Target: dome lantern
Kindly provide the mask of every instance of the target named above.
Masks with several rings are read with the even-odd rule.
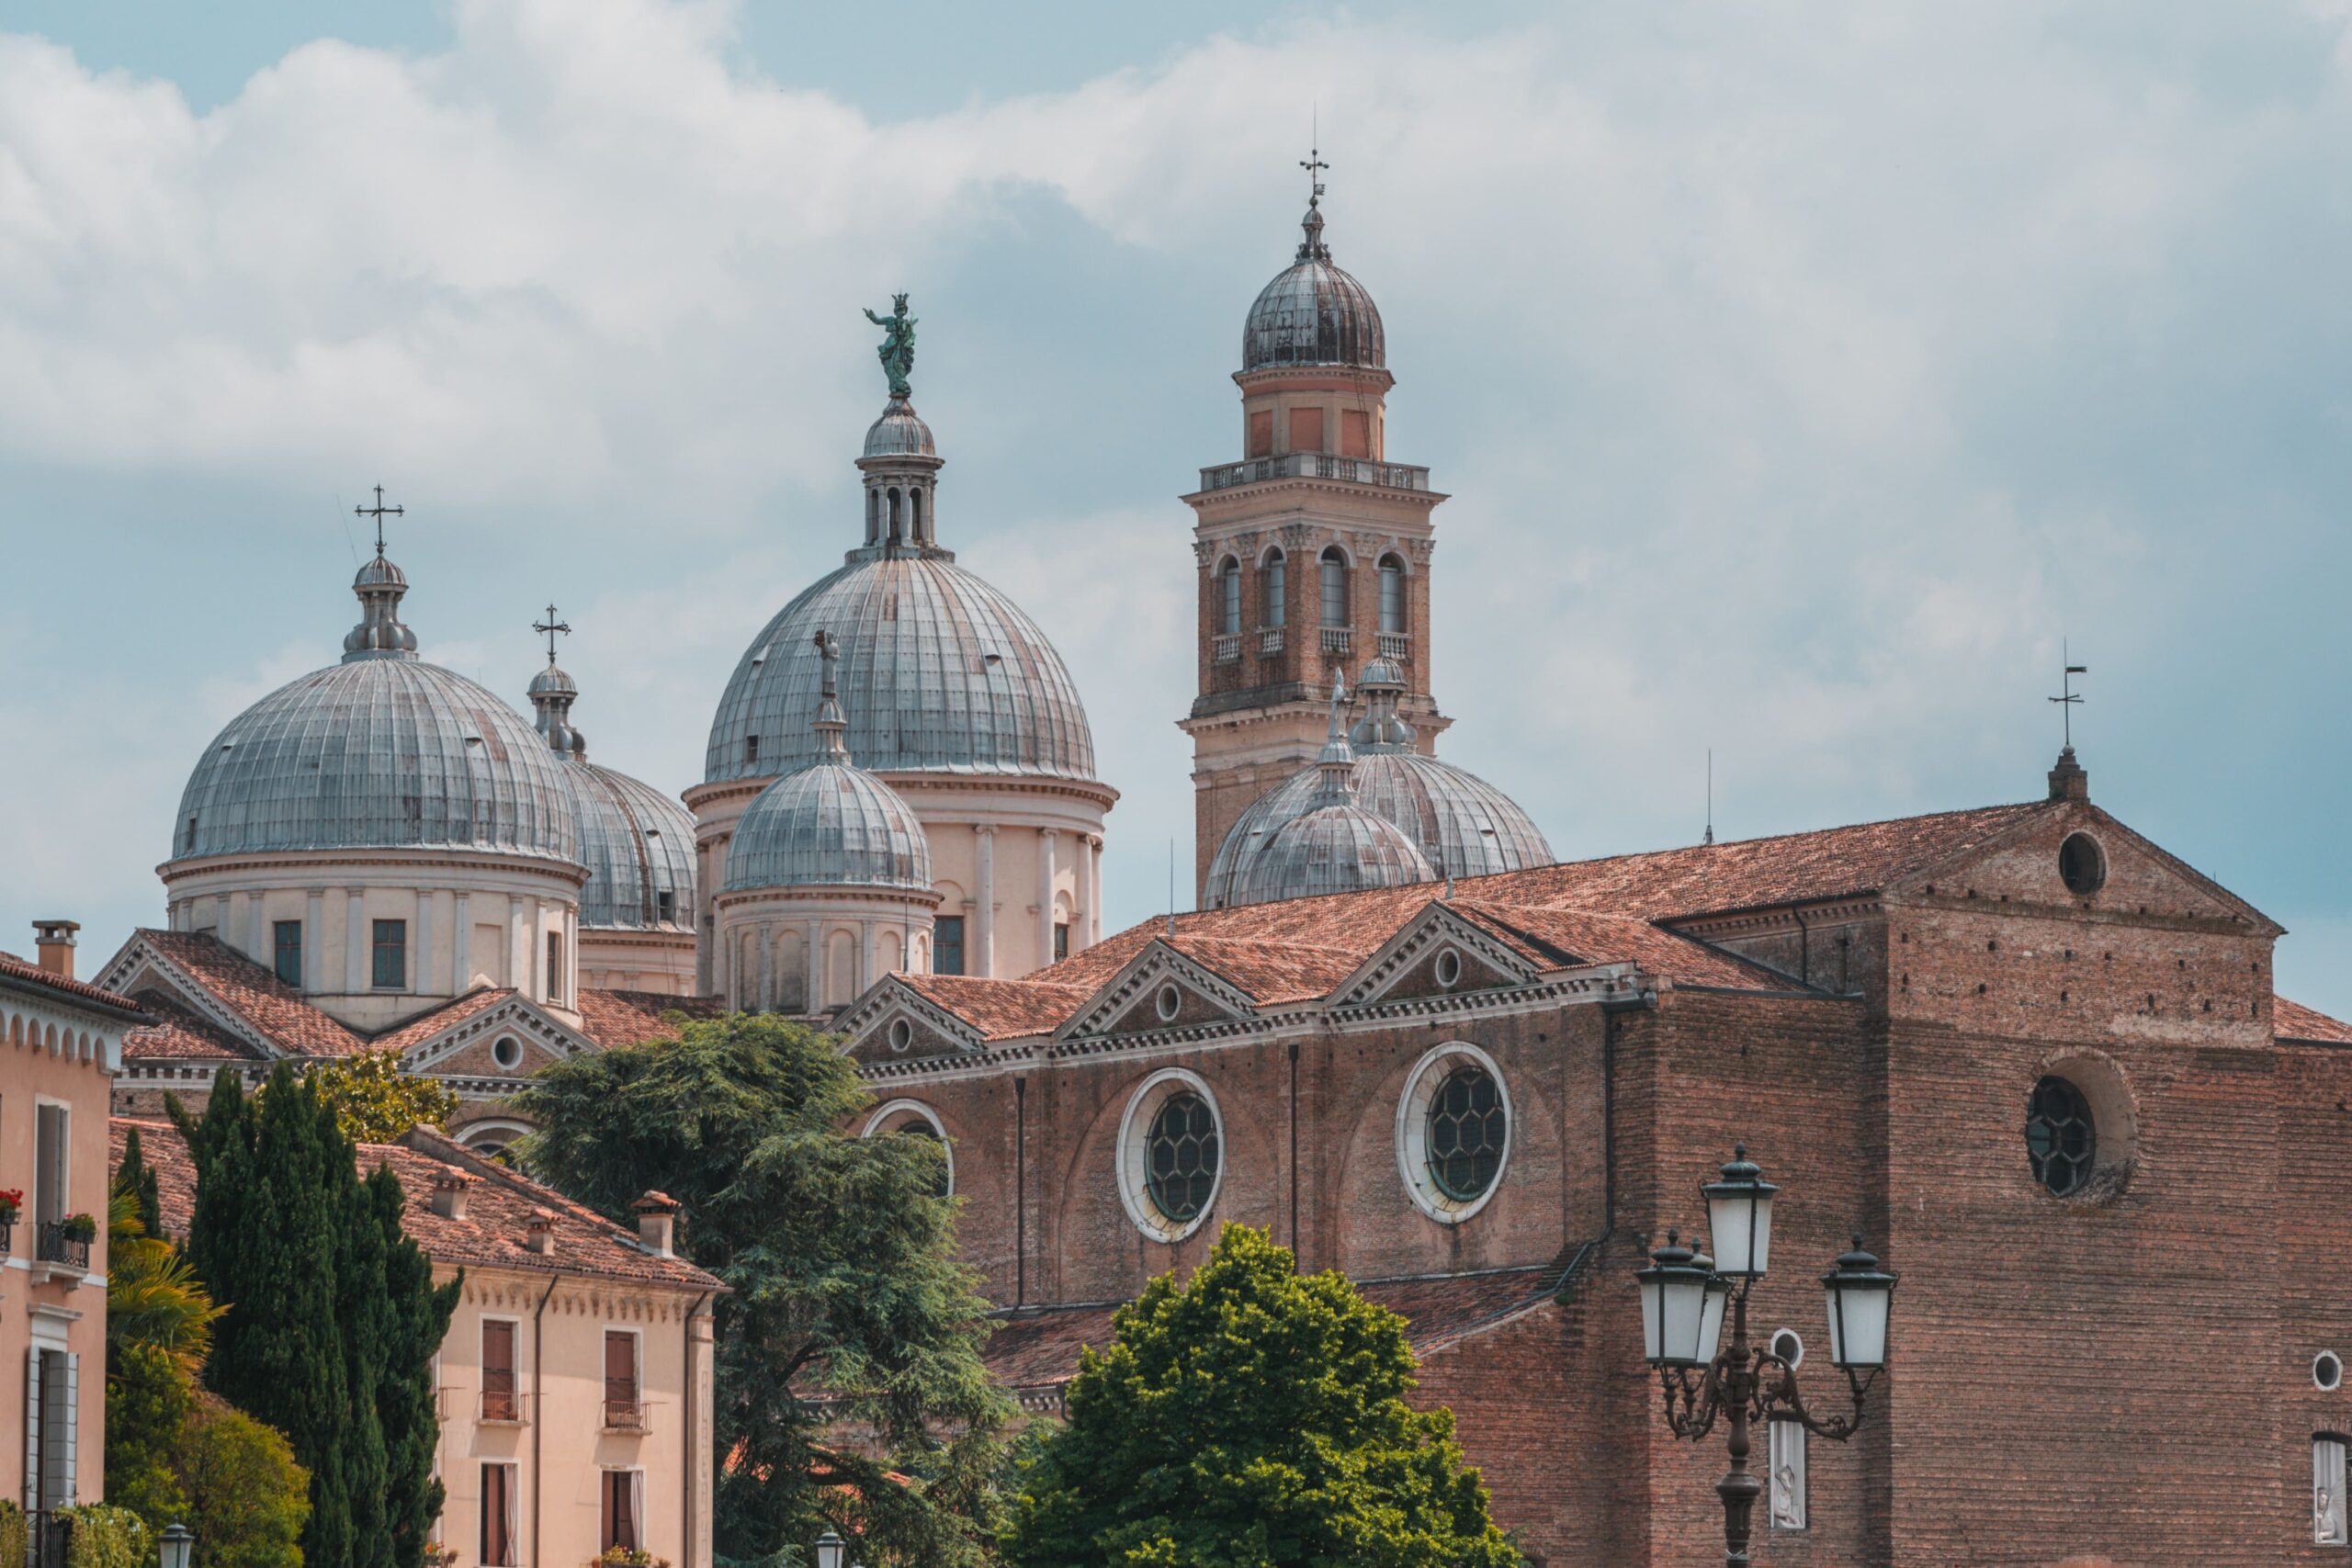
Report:
[[[1324,239],[1325,220],[1318,205],[1324,190],[1318,173],[1327,166],[1315,153],[1303,164],[1316,176],[1293,265],[1272,279],[1258,295],[1245,321],[1242,373],[1300,367],[1331,367],[1372,373],[1385,384],[1385,334],[1380,314],[1368,291],[1356,278],[1335,265]]]

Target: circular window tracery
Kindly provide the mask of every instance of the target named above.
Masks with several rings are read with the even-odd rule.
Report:
[[[1408,1077],[1397,1108],[1396,1136],[1399,1173],[1415,1205],[1431,1218],[1451,1225],[1470,1219],[1491,1200],[1507,1168],[1515,1130],[1508,1087],[1494,1061],[1476,1045],[1457,1042],[1441,1045],[1426,1054]]]
[[[1130,1098],[1121,1121],[1117,1150],[1117,1177],[1122,1201],[1136,1226],[1154,1240],[1179,1242],[1204,1224],[1215,1204],[1222,1181],[1224,1138],[1221,1112],[1205,1081],[1184,1068],[1167,1068],[1150,1076]]]
[[[2095,895],[2103,886],[2107,873],[2104,852],[2097,840],[2087,833],[2078,831],[2068,835],[2062,843],[2059,855],[2059,868],[2062,880],[2070,891],[2079,896]]]
[[[2335,1351],[2322,1351],[2313,1359],[2312,1372],[2314,1386],[2324,1392],[2334,1392],[2341,1386],[2344,1379],[2344,1367],[2342,1359]]]
[[[2043,1077],[2036,1085],[2030,1099],[2025,1134],[2034,1177],[2053,1195],[2064,1197],[2079,1192],[2086,1186],[2094,1168],[2097,1152],[2096,1122],[2088,1099],[2075,1083],[2055,1075]]]

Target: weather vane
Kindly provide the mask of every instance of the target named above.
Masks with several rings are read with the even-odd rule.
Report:
[[[549,667],[555,667],[557,660],[556,635],[560,634],[570,635],[573,629],[567,623],[557,620],[557,606],[551,602],[546,610],[547,619],[543,622],[535,622],[532,626],[533,631],[547,635]]]
[[[2083,694],[2073,692],[2072,676],[2087,672],[2087,667],[2071,664],[2069,645],[2062,639],[2062,660],[2064,667],[2062,681],[2062,694],[2052,696],[2048,700],[2062,706],[2064,749],[2071,753],[2071,713],[2073,706],[2081,705],[2085,700]]]
[[[1309,160],[1300,161],[1299,166],[1309,173],[1311,185],[1310,206],[1316,206],[1319,201],[1319,197],[1325,193],[1325,187],[1320,178],[1320,173],[1329,167],[1329,164],[1319,159],[1319,148],[1311,147]]]
[[[387,507],[382,502],[384,489],[380,484],[374,487],[376,503],[373,507],[355,506],[355,514],[374,517],[376,528],[376,553],[379,558],[383,557],[385,548],[383,531],[383,518],[387,515],[404,515],[404,508],[397,505]]]

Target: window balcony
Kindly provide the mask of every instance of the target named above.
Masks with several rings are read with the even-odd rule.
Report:
[[[91,1238],[69,1234],[69,1221],[60,1220],[39,1223],[36,1232],[36,1261],[59,1265],[68,1269],[86,1271],[89,1266]]]
[[[608,1432],[641,1432],[645,1429],[647,1406],[640,1397],[639,1389],[633,1384],[625,1385],[608,1380],[603,1402],[603,1427]]]
[[[1221,664],[1238,661],[1240,656],[1240,647],[1241,639],[1238,634],[1216,635],[1213,639],[1212,653],[1212,662]]]
[[[1280,479],[1313,479],[1345,482],[1380,488],[1426,491],[1430,489],[1426,467],[1395,464],[1318,453],[1300,452],[1202,468],[1200,488],[1204,492]]]
[[[529,1421],[527,1398],[510,1386],[495,1386],[483,1388],[479,1397],[478,1422],[484,1425],[524,1425]]]
[[[1286,640],[1286,628],[1280,626],[1262,627],[1259,635],[1259,652],[1261,657],[1271,657],[1281,654],[1284,650]]]
[[[1345,658],[1351,655],[1351,628],[1344,626],[1325,626],[1320,629],[1320,650],[1324,656]]]
[[[0,1258],[10,1256],[12,1252],[14,1225],[16,1222],[16,1213],[12,1210],[4,1217],[0,1217]]]
[[[1382,631],[1376,635],[1377,651],[1381,657],[1401,661],[1409,660],[1411,654],[1411,638],[1409,633]]]

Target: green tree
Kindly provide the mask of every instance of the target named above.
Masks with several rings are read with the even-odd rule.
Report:
[[[1277,1564],[1348,1564],[1354,1568],[1515,1568],[1520,1557],[1488,1517],[1485,1490],[1454,1442],[1450,1411],[1416,1412],[1406,1401],[1415,1366],[1400,1316],[1366,1302],[1338,1272],[1300,1277],[1292,1256],[1261,1231],[1227,1224],[1209,1258],[1183,1286],[1163,1274],[1115,1314],[1116,1341],[1104,1354],[1086,1353],[1068,1393],[1068,1419],[1025,1472],[1003,1541],[1006,1562],[1025,1568],[1149,1564],[1156,1568],[1271,1568]]]
[[[994,1463],[1009,1404],[989,1382],[978,1354],[989,1327],[975,1276],[954,1260],[953,1201],[937,1196],[943,1151],[926,1138],[859,1139],[844,1133],[870,1101],[857,1073],[829,1037],[774,1018],[739,1016],[682,1023],[678,1039],[570,1058],[546,1069],[514,1101],[541,1129],[520,1151],[536,1175],[617,1220],[645,1190],[661,1189],[682,1202],[681,1251],[731,1287],[715,1302],[718,1451],[732,1456],[718,1482],[717,1550],[738,1563],[785,1561],[828,1526],[858,1529],[865,1562],[947,1568],[980,1559],[987,1512],[974,1502]],[[911,1486],[892,1479],[886,1465],[822,1440],[834,1420],[869,1431]]]
[[[176,1471],[176,1450],[195,1401],[189,1376],[171,1353],[153,1344],[130,1343],[109,1346],[106,1394],[105,1461],[107,1501],[134,1512],[154,1530],[188,1517],[190,1502]]]
[[[112,1190],[130,1196],[142,1235],[161,1240],[165,1239],[162,1221],[159,1180],[154,1170],[144,1162],[141,1133],[135,1125],[127,1131],[123,1156],[112,1181]]]
[[[407,1072],[396,1049],[360,1053],[315,1066],[309,1075],[322,1100],[333,1109],[344,1136],[355,1144],[390,1143],[420,1124],[438,1127],[457,1110],[458,1100],[454,1092],[439,1080]]]
[[[214,1397],[201,1394],[175,1448],[175,1462],[193,1511],[186,1521],[198,1537],[193,1568],[302,1568],[301,1538],[310,1509],[308,1476],[282,1435]]]
[[[170,1103],[198,1171],[198,1191],[187,1240],[188,1259],[214,1296],[232,1303],[218,1324],[205,1382],[238,1408],[281,1430],[309,1475],[311,1506],[300,1546],[310,1568],[417,1568],[424,1543],[422,1529],[399,1529],[391,1510],[431,1494],[430,1453],[404,1426],[420,1400],[430,1403],[430,1358],[454,1310],[458,1282],[435,1290],[421,1255],[399,1229],[400,1195],[387,1174],[360,1181],[351,1144],[319,1089],[281,1065],[262,1092],[248,1101],[233,1072],[222,1071],[200,1122]]]

